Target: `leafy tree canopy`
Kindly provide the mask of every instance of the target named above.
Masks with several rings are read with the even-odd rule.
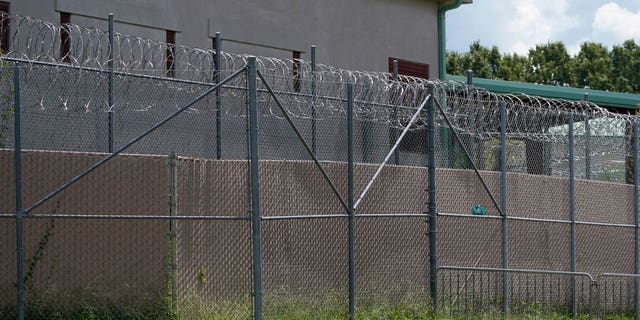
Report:
[[[446,64],[447,73],[454,75],[465,75],[467,70],[473,70],[476,77],[562,86],[567,86],[628,93],[640,93],[640,46],[632,39],[614,47],[610,50],[602,44],[591,42],[586,42],[581,45],[580,50],[576,55],[570,55],[562,42],[553,42],[539,45],[529,50],[528,55],[508,54],[501,54],[496,46],[490,48],[483,46],[477,41],[471,44],[468,53],[448,52]]]

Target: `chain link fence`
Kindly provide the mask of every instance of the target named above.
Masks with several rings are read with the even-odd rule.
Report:
[[[370,72],[350,71],[300,60],[293,61],[190,48],[71,25],[60,26],[25,17],[5,16],[11,48],[0,59],[0,318],[141,319],[425,318],[476,317],[576,317],[583,314],[603,317],[637,315],[638,233],[637,133],[636,116],[613,113],[586,101],[563,101],[523,95],[499,95],[465,84]]]

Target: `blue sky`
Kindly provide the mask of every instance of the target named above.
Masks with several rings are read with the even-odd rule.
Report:
[[[634,39],[640,44],[640,0],[494,0],[474,0],[472,4],[463,6],[447,14],[447,50],[451,51],[466,52],[473,41],[479,41],[482,45],[490,47],[496,44],[502,53],[513,53],[526,54],[530,48],[538,44],[556,41],[563,41],[571,54],[578,53],[581,42],[590,41],[605,44],[610,48],[615,44],[619,44],[628,39]]]

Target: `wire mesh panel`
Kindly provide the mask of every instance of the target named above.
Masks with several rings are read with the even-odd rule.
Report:
[[[2,178],[0,182],[0,262],[0,319],[13,319],[17,317],[18,298],[16,268],[18,259],[16,217],[16,174],[15,139],[15,101],[17,97],[14,93],[20,91],[15,88],[13,66],[3,63],[0,69],[0,174]]]
[[[143,89],[143,95],[133,90],[124,90],[120,97],[129,103],[117,110],[92,103],[91,99],[104,99],[99,90],[93,96],[80,79],[92,84],[91,72],[87,75],[72,68],[59,70],[48,66],[31,66],[25,68],[22,89],[25,123],[22,129],[26,148],[48,150],[22,152],[23,174],[20,181],[26,186],[23,198],[28,215],[24,224],[24,262],[25,314],[27,318],[57,317],[64,318],[108,317],[169,318],[183,310],[184,317],[199,317],[206,312],[244,317],[251,314],[247,269],[239,272],[237,266],[250,260],[248,254],[238,260],[226,259],[222,267],[203,263],[203,259],[237,254],[231,245],[211,246],[209,250],[178,250],[178,236],[184,236],[183,247],[190,239],[175,220],[178,212],[176,201],[179,191],[193,196],[191,205],[182,209],[193,217],[210,215],[213,206],[202,202],[210,197],[204,187],[207,175],[190,180],[184,178],[188,187],[179,189],[175,156],[169,157],[169,153],[189,156],[214,154],[215,147],[191,142],[190,135],[181,135],[190,124],[204,134],[217,132],[213,129],[197,127],[206,113],[197,111],[214,109],[206,100],[196,101],[210,86],[188,86],[170,79],[138,80],[136,89]],[[208,229],[230,232],[244,241],[235,241],[248,252],[248,223],[234,221],[236,228],[218,225]],[[106,151],[111,138],[119,154],[89,153],[85,151]],[[110,110],[121,116],[114,119],[118,125],[111,127]],[[207,277],[213,278],[219,287],[205,286]],[[8,168],[2,172],[8,182],[14,171]],[[164,153],[168,156],[135,155],[130,153]],[[245,166],[226,166],[241,173]],[[121,76],[131,86],[133,76]],[[15,187],[6,192],[15,198]],[[202,164],[212,174],[211,164]],[[204,245],[210,239],[195,239]],[[208,226],[199,223],[196,231]],[[14,226],[13,223],[3,223],[2,227]],[[195,252],[197,257],[181,255]],[[239,207],[239,216],[247,213]],[[202,286],[193,290],[193,282]],[[59,91],[50,86],[61,86]]]
[[[24,83],[22,90],[23,102],[21,108],[23,113],[24,143],[25,148],[39,150],[56,150],[104,152],[108,151],[108,113],[109,107],[106,102],[107,92],[107,77],[105,73],[87,72],[80,70],[48,66],[23,65]]]
[[[484,217],[473,217],[469,215],[468,217],[450,216],[438,216],[438,264],[442,266],[494,267],[500,267],[502,259],[501,220]]]
[[[537,221],[531,221],[509,220],[509,267],[514,268],[540,270],[557,270],[566,271],[570,270],[570,248],[571,244],[570,239],[570,228],[569,224]]]
[[[587,316],[595,310],[593,304],[594,288],[592,279],[587,274],[576,274],[527,270],[506,270],[496,269],[443,267],[438,270],[440,282],[439,314],[449,318],[469,318],[492,319],[505,317],[521,318],[537,318],[546,319],[567,318]],[[510,306],[507,312],[503,308],[502,284],[504,276],[508,277]],[[573,280],[576,284],[577,292],[578,313],[573,315],[571,300],[572,290],[571,284]]]
[[[438,269],[439,290],[438,313],[443,316],[450,318],[461,318],[470,317],[491,319],[501,317],[503,313],[502,306],[502,281],[503,273],[499,272],[489,272],[471,269],[466,271]]]
[[[16,319],[17,306],[16,275],[16,231],[15,218],[11,217],[2,217],[0,220],[0,238],[2,241],[0,247],[0,268],[1,272],[0,281],[0,319]],[[12,203],[3,201],[2,203]]]
[[[576,220],[583,222],[605,223],[623,225],[634,225],[634,218],[633,185],[623,184],[618,184],[589,180],[578,180],[576,183]],[[606,197],[601,194],[602,190],[607,190]]]
[[[355,249],[356,253],[356,287],[357,315],[364,319],[372,317],[378,312],[384,317],[404,312],[411,317],[420,317],[425,315],[430,308],[428,292],[429,277],[428,262],[429,256],[427,231],[427,224],[424,217],[357,217],[356,222]]]
[[[321,318],[346,318],[348,314],[347,291],[347,260],[346,221],[342,218],[320,218],[312,219],[274,220],[263,223],[263,237],[264,249],[263,254],[265,319],[280,319],[295,315],[300,318],[314,317]]]
[[[253,287],[251,283],[252,270],[251,263],[250,225],[249,221],[212,219],[211,216],[205,216],[201,219],[183,219],[176,222],[176,238],[175,269],[171,285],[175,287],[175,305],[178,318],[185,319],[200,319],[204,318],[225,319],[246,319],[252,316],[252,297]]]
[[[112,134],[114,146],[121,146],[163,120],[207,90],[208,86],[182,84],[168,79],[163,81],[157,80],[145,80],[139,79],[132,84],[128,82],[122,85],[135,86],[136,93],[134,97],[121,96],[116,100],[112,109],[114,113]],[[157,129],[153,134],[146,137],[139,143],[132,146],[128,152],[148,154],[168,154],[172,152],[182,156],[215,158],[215,113],[214,94],[210,95],[190,107],[168,124]],[[115,86],[116,93],[127,92],[126,89]],[[102,135],[109,132],[103,130]]]
[[[87,317],[167,317],[169,310],[165,304],[168,244],[167,237],[167,222],[159,220],[129,220],[33,218],[25,222],[25,314],[28,319],[55,317],[71,319],[83,319]]]
[[[634,272],[634,255],[629,253],[634,251],[634,227],[590,225],[579,225],[576,227],[577,249],[577,270],[593,274],[608,273],[623,273],[625,274]]]
[[[596,302],[596,306],[597,316],[601,319],[618,319],[633,318],[637,317],[637,297],[639,284],[637,275],[629,274],[603,274],[598,276],[598,284]]]
[[[249,211],[248,207],[249,195],[248,183],[249,179],[247,162],[240,160],[212,160],[184,157],[179,157],[175,169],[175,184],[174,188],[176,203],[175,214],[179,219],[171,221],[172,257],[172,292],[179,317],[189,319],[208,317],[218,318],[239,319],[250,317],[252,310],[251,255]]]
[[[569,184],[567,180],[535,175],[526,175],[518,174],[507,176],[507,188],[508,216],[513,217],[529,219],[542,219],[561,220],[568,221],[570,205],[569,202]],[[540,199],[545,199],[545,201],[540,201]]]
[[[279,319],[295,314],[299,317],[344,317],[348,314],[347,303],[347,230],[345,216],[346,210],[343,204],[346,184],[345,180],[346,166],[342,164],[310,161],[314,157],[310,123],[303,114],[309,111],[310,101],[307,96],[297,96],[289,93],[301,90],[301,82],[294,77],[267,77],[258,86],[258,138],[260,161],[259,167],[260,179],[260,214],[264,220],[262,224],[262,259],[264,314],[265,319]],[[344,138],[335,136],[334,144],[338,144]],[[339,131],[338,123],[332,124],[334,129]],[[259,74],[270,71],[267,66]],[[322,136],[328,141],[332,136]]]
[[[159,220],[167,211],[166,157],[120,156],[94,171],[90,175],[33,210],[25,220],[24,245],[25,268],[24,274],[26,313],[31,319],[59,313],[64,318],[78,317],[81,313],[110,315],[126,314],[128,308],[140,311],[139,315],[150,314],[159,315],[169,311],[160,307],[164,298],[166,278],[168,245],[168,222]],[[23,156],[24,180],[29,186],[25,195],[25,203],[29,206],[68,179],[78,174],[79,170],[101,158],[101,155],[94,155],[54,152],[24,152]],[[139,215],[140,220],[130,220]],[[101,190],[112,190],[108,194]]]
[[[631,131],[630,122],[614,119],[598,118],[581,121],[576,129],[578,138],[577,143],[584,145],[584,153],[580,154],[584,164],[585,170],[588,169],[589,179],[615,183],[626,183],[630,167],[627,158],[631,155],[632,150],[630,142],[625,136],[629,138]]]

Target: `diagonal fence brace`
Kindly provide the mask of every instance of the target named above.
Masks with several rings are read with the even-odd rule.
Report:
[[[434,99],[437,106],[441,114],[447,125],[451,130],[454,136],[459,143],[462,148],[464,153],[481,183],[491,200],[494,205],[498,211],[500,216],[505,216],[504,212],[491,192],[476,166],[470,154],[465,145],[458,134],[455,130],[450,120],[447,116],[442,107],[437,99]]]
[[[381,172],[395,152],[398,147],[405,136],[411,127],[415,122],[418,118],[419,115],[428,102],[428,100],[432,98],[432,94],[429,94],[418,108],[415,113],[410,120],[406,127],[405,127],[393,146],[369,182],[366,186],[357,200],[354,205],[354,210],[357,209],[363,199],[369,191],[377,178],[378,178]]]
[[[247,68],[246,64],[245,66],[235,72],[231,75],[215,85],[208,89],[200,95],[159,122],[147,130],[131,140],[104,158],[98,161],[78,175],[68,181],[24,211],[24,215],[29,213],[74,184],[78,181],[104,164],[128,148],[154,131],[192,106],[213,92],[218,88],[222,86],[244,72]]]
[[[286,111],[280,100],[264,78],[258,69],[257,74],[258,76],[271,96],[273,97],[276,104],[283,114],[283,115],[286,120],[290,125],[308,153],[311,156],[314,163],[321,173],[326,181],[329,185],[332,191],[336,196],[345,210],[349,211],[349,207],[338,191],[335,185],[330,178],[323,168],[316,156],[298,129],[293,122],[291,118]]]

